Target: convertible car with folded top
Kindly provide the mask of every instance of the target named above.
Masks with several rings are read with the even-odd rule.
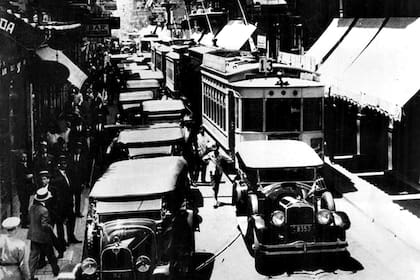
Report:
[[[72,274],[73,279],[100,279],[104,280],[123,279],[137,280],[142,279],[188,279],[192,270],[192,260],[195,248],[194,232],[198,229],[198,205],[195,199],[201,195],[196,193],[190,187],[187,175],[187,164],[182,157],[172,156],[153,158],[126,160],[113,163],[99,180],[94,185],[89,196],[90,205],[87,218],[84,247],[83,258]],[[58,279],[69,279],[68,275],[61,274]]]
[[[333,197],[320,174],[324,163],[313,149],[303,142],[295,140],[273,140],[271,141],[249,141],[240,143],[236,154],[237,162],[237,178],[234,184],[232,196],[233,202],[236,206],[238,216],[246,216],[248,223],[245,234],[245,239],[254,255],[256,271],[265,271],[265,266],[271,256],[293,255],[313,253],[336,253],[345,251],[347,246],[346,237],[346,231],[350,226],[350,221],[346,213],[336,210]]]

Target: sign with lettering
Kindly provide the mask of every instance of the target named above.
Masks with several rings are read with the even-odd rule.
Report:
[[[13,41],[27,49],[36,49],[44,42],[45,38],[44,32],[39,29],[33,27],[29,24],[25,22],[21,19],[17,17],[13,14],[8,13],[4,11],[0,10],[0,41],[5,40],[9,40]]]
[[[4,18],[0,18],[0,30],[2,30],[10,34],[14,34],[13,33],[15,27],[15,23],[8,20]]]
[[[98,23],[94,24],[87,24],[86,27],[86,36],[91,37],[106,37],[110,36],[110,31],[109,24],[105,23]]]
[[[257,35],[257,48],[261,49],[265,49],[267,48],[266,43],[266,36],[264,35]]]

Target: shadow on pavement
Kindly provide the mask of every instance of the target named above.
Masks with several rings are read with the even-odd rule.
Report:
[[[345,176],[341,174],[336,170],[330,166],[326,164],[322,169],[322,175],[324,178],[327,187],[332,193],[335,198],[341,198],[343,193],[355,192],[357,189],[354,185],[350,180],[350,179]]]
[[[280,275],[286,273],[289,275],[307,273],[317,274],[328,273],[337,273],[340,271],[355,273],[364,269],[362,264],[351,256],[347,251],[339,255],[337,254],[315,254],[300,256],[274,257],[268,260],[267,269],[261,273],[264,275],[269,276]]]
[[[202,268],[194,272],[193,275],[192,279],[199,280],[209,280],[212,274],[214,266],[214,258],[213,260],[214,254],[206,252],[196,252],[194,256],[194,267],[197,268],[201,266],[203,267]],[[205,263],[207,264],[204,266],[201,265]],[[207,263],[208,260],[212,260],[208,262]]]

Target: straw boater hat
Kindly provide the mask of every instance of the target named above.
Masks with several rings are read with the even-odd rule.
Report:
[[[40,202],[46,201],[47,200],[52,197],[51,192],[47,190],[49,189],[45,187],[42,188],[38,189],[34,198],[36,200]]]
[[[2,223],[2,227],[7,230],[10,231],[18,227],[20,223],[20,218],[16,217],[8,217],[10,218],[6,218]]]

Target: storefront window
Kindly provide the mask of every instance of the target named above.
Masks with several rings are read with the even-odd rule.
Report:
[[[266,100],[266,131],[300,131],[300,99],[294,98],[296,99],[276,98],[271,98]]]
[[[261,132],[263,129],[263,99],[242,99],[242,104],[243,108],[242,113],[242,130],[245,131],[257,131]]]
[[[320,98],[311,98],[309,99],[304,99],[303,106],[303,130],[306,131],[318,130],[322,129],[322,99]]]

